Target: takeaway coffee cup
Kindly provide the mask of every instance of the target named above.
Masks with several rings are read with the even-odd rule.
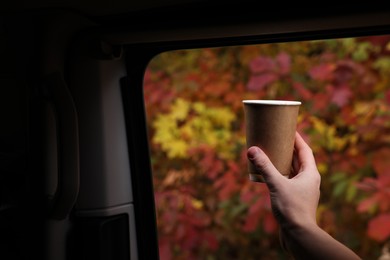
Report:
[[[247,148],[254,146],[260,147],[268,156],[278,171],[284,176],[289,177],[291,170],[296,128],[299,109],[301,102],[297,101],[273,100],[243,100],[246,128],[246,140]],[[256,182],[265,182],[261,174],[252,163],[248,161],[249,180]]]

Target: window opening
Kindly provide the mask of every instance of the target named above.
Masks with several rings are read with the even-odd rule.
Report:
[[[299,115],[298,130],[313,149],[319,170],[322,176],[321,195],[317,216],[319,225],[337,239],[352,249],[364,259],[377,259],[390,238],[390,163],[390,35],[373,36],[225,47],[181,50],[161,53],[150,62],[144,78],[144,93],[150,144],[157,219],[160,257],[164,259],[282,259],[286,256],[279,243],[277,224],[271,213],[268,192],[265,185],[249,182],[247,173],[244,118],[242,99],[273,99],[298,100],[302,102]]]

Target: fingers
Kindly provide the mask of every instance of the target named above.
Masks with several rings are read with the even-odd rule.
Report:
[[[293,161],[292,166],[293,172],[290,178],[292,178],[299,173],[304,171],[308,171],[318,173],[318,172],[314,156],[312,150],[304,140],[300,134],[296,132],[295,140]],[[269,188],[271,186],[275,187],[275,184],[280,181],[282,177],[284,178],[274,166],[266,154],[258,147],[253,146],[248,149],[247,154],[248,159],[250,160],[261,173],[263,177]]]
[[[304,140],[298,132],[296,132],[295,145],[295,151],[297,155],[300,166],[299,172],[297,172],[298,175],[300,171],[301,172],[307,172],[312,174],[305,174],[306,178],[309,178],[314,183],[313,185],[320,187],[321,179],[321,177],[318,171],[314,156],[312,150]]]
[[[300,167],[300,162],[298,158],[297,151],[298,150],[294,149],[293,153],[292,170],[290,176],[290,178],[292,178],[298,174],[301,168]]]
[[[247,156],[251,163],[253,163],[255,166],[261,173],[266,183],[269,187],[282,176],[274,166],[268,157],[259,147],[253,146],[249,148],[247,152]]]
[[[295,142],[295,151],[298,158],[297,158],[299,162],[300,166],[300,171],[302,171],[308,168],[315,167],[316,167],[315,159],[312,150],[304,140],[301,135],[297,132],[296,131]]]

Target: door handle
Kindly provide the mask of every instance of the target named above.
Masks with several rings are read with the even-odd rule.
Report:
[[[52,74],[45,78],[43,85],[44,91],[48,98],[54,112],[56,124],[57,158],[57,173],[57,185],[53,196],[48,199],[48,212],[50,218],[60,220],[66,218],[75,204],[79,190],[79,150],[78,121],[76,109],[72,96],[60,72],[58,72]]]

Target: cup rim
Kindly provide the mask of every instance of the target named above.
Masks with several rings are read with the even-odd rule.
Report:
[[[270,105],[301,105],[301,102],[299,101],[281,100],[243,100],[242,102],[245,104],[253,104]]]

